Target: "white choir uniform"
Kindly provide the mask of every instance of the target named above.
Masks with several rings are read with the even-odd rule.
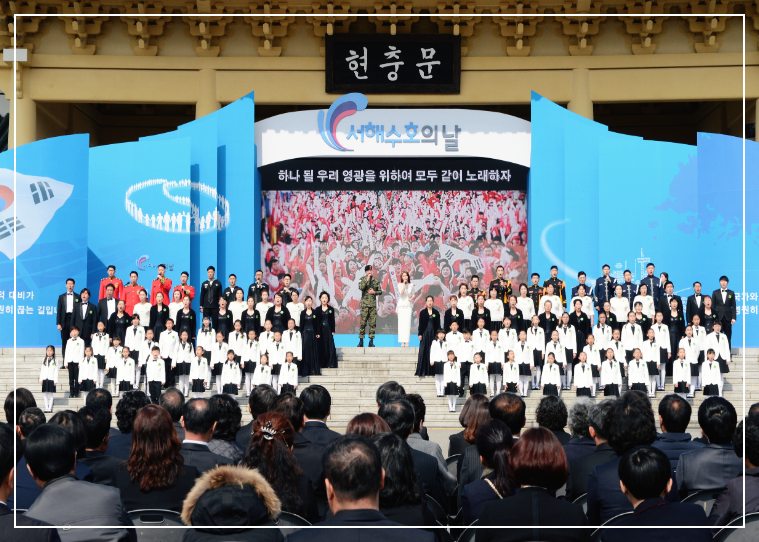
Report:
[[[645,315],[652,319],[655,317],[656,310],[655,303],[653,297],[649,295],[644,296],[636,295],[633,301],[633,308],[638,301],[642,304],[642,308],[641,312]]]
[[[298,387],[298,367],[294,361],[291,363],[285,363],[281,368],[279,379],[280,390],[285,391],[283,386],[288,385],[293,386],[293,392]]]
[[[621,391],[622,385],[622,379],[619,362],[615,360],[604,360],[601,369],[601,382],[604,387],[605,392],[604,395],[613,395],[618,396]],[[615,388],[617,393],[613,393]],[[615,384],[616,388],[613,387]]]
[[[467,341],[463,339],[456,348],[456,352],[457,360],[460,364],[470,363],[474,363],[473,357],[476,350],[474,344],[471,340]]]
[[[258,340],[247,340],[242,353],[242,368],[245,375],[246,389],[246,396],[251,393],[253,385],[253,375],[257,366],[260,362],[261,351],[260,348],[260,344]]]
[[[122,347],[120,346],[116,347],[112,346],[108,348],[106,356],[106,369],[110,371],[111,384],[110,384],[112,396],[117,396],[115,390],[117,386],[118,372],[118,368],[120,365],[120,360],[122,357]]]
[[[534,359],[533,350],[529,343],[525,341],[525,343],[517,342],[514,346],[513,350],[515,354],[515,365],[517,368],[518,381],[517,379],[519,393],[523,397],[527,397],[531,378],[530,367],[533,367]],[[510,382],[504,374],[504,384]],[[505,360],[504,367],[508,366],[508,360]]]
[[[58,361],[55,357],[50,358],[46,356],[47,364],[42,365],[39,379],[42,385],[42,389],[45,402],[45,412],[52,412],[53,407],[54,395],[58,381],[60,368]]]
[[[84,395],[83,398],[86,403],[86,397],[88,392],[97,387],[96,385],[98,376],[97,359],[93,356],[89,358],[85,357],[80,364],[79,377],[79,381],[82,385],[86,381],[92,381],[92,387],[89,389],[83,388]]]
[[[704,361],[706,360],[705,351],[706,338],[707,336],[706,329],[702,326],[698,326],[692,325],[693,333],[693,338],[695,339],[699,349],[698,358],[698,364],[697,362],[699,373],[698,380],[698,384],[694,391],[699,391],[702,387],[702,377],[701,373]]]
[[[656,342],[660,345],[660,369],[658,381],[658,386],[660,391],[663,391],[666,377],[666,360],[669,359],[669,354],[673,360],[676,356],[676,352],[671,352],[669,328],[666,324],[653,323],[650,329],[654,329]]]
[[[501,324],[504,317],[504,306],[503,302],[499,299],[487,299],[484,304],[485,308],[490,311],[491,321],[492,322]]]
[[[449,412],[455,412],[458,393],[458,388],[462,385],[461,380],[461,367],[460,363],[456,361],[454,362],[446,361],[444,368],[445,393],[448,399]]]
[[[160,355],[164,360],[169,359],[174,355],[179,340],[178,333],[173,329],[170,331],[165,329],[161,334],[159,342]]]
[[[464,341],[463,334],[460,330],[455,332],[451,331],[446,334],[445,342],[447,342],[450,348],[455,351],[458,359],[458,350],[460,346]]]
[[[281,341],[284,346],[285,352],[292,352],[294,360],[298,360],[302,358],[302,337],[299,331],[290,331],[289,329],[282,332],[282,337]]]
[[[690,386],[688,394],[692,396],[697,387],[701,387],[698,384],[699,372],[700,374],[698,360],[700,349],[696,340],[692,337],[685,337],[680,340],[678,348],[683,348],[685,351],[685,358],[689,365],[690,369],[690,379],[689,377]],[[676,386],[676,381],[673,380]]]
[[[139,326],[143,328],[143,331],[149,327],[150,317],[150,312],[152,305],[148,299],[144,304],[136,303],[133,308],[133,312],[132,317],[139,316]],[[171,318],[176,321],[174,317]],[[181,303],[179,307],[182,307]]]
[[[469,379],[469,385],[472,393],[481,393],[486,395],[488,389],[486,389],[488,381],[487,369],[484,363],[476,364],[478,363],[473,363],[470,368]]]
[[[514,393],[518,393],[513,390],[517,390],[521,396],[525,396],[526,392],[526,387],[523,392],[520,377],[519,365],[516,360],[512,363],[506,359],[503,368],[503,379],[504,391]]]
[[[590,364],[586,362],[585,364],[580,363],[576,366],[574,376],[574,385],[577,389],[577,396],[587,396],[593,394],[594,396],[595,387]]]
[[[686,387],[691,381],[691,376],[690,363],[685,359],[680,359],[678,358],[673,361],[673,381],[675,388],[675,393],[684,398],[692,394],[692,389]]]
[[[182,311],[184,307],[183,302],[173,302],[168,304],[169,314],[170,317],[176,326],[177,323],[177,315],[181,309]],[[143,322],[142,315],[140,315],[140,319],[141,325],[148,326],[148,324]],[[149,319],[150,313],[150,303],[148,303],[148,310],[147,315]]]
[[[270,344],[274,342],[273,334],[275,334],[271,331],[263,331],[258,338],[260,346],[260,349],[262,353],[266,352]]]
[[[655,397],[655,393],[657,385],[658,375],[651,373],[656,370],[654,364],[660,364],[660,348],[655,339],[652,341],[647,339],[642,346],[642,359],[646,362],[649,375],[649,380],[648,389],[649,397]]]
[[[492,397],[501,392],[502,380],[502,366],[506,359],[506,351],[503,345],[499,341],[493,342],[492,340],[487,342],[485,353],[485,358],[487,362],[490,386],[490,396]]]
[[[654,388],[652,387],[651,380],[648,370],[647,364],[642,357],[639,361],[634,359],[628,363],[627,376],[628,374],[628,387],[631,389],[637,389],[633,386],[638,385],[638,389],[644,386],[650,396],[653,392]]]
[[[474,309],[474,302],[472,298],[468,295],[462,298],[458,297],[457,308],[462,310],[464,317],[465,321],[470,321],[472,313]],[[470,332],[474,330],[470,328]]]
[[[596,325],[593,326],[591,331],[594,337],[594,344],[598,346],[599,350],[604,350],[608,348],[608,344],[612,341],[612,328],[604,323],[602,326]]]
[[[475,352],[485,352],[485,348],[490,340],[490,335],[489,330],[484,328],[482,329],[478,329],[472,332],[472,341],[474,344]],[[482,361],[487,362],[487,359]]]
[[[541,327],[531,327],[526,331],[527,337],[527,343],[530,347],[533,357],[533,364],[532,389],[538,391],[542,369],[545,362],[543,357],[545,346],[545,333]]]
[[[240,358],[241,361],[242,357],[242,353],[247,339],[244,332],[240,331],[234,331],[229,334],[228,342],[229,348],[235,352],[235,356]]]
[[[568,306],[574,311],[575,301],[580,300],[582,304],[581,307],[581,311],[590,319],[592,319],[594,314],[594,309],[592,299],[591,297],[587,295],[583,297],[576,296],[572,298]]]
[[[208,376],[208,362],[204,356],[198,357],[194,355],[191,361],[189,379],[192,384],[193,398],[202,398],[205,389],[204,382]]]
[[[286,361],[286,352],[281,342],[278,343],[272,340],[268,343],[267,348],[268,360],[272,375],[272,385],[279,395],[280,389],[278,385],[279,375],[282,366]]]
[[[152,356],[151,352],[153,347],[158,345],[157,341],[152,340],[148,341],[147,338],[140,346],[139,352],[138,369],[140,369],[147,364],[148,358]],[[139,386],[139,380],[138,382],[138,388]]]
[[[444,396],[444,371],[440,371],[440,369],[444,369],[440,364],[448,361],[447,352],[452,349],[445,340],[441,341],[437,338],[431,343],[430,352],[430,363],[433,368],[432,371],[435,376],[435,383],[437,396],[440,397]]]
[[[104,384],[106,363],[105,359],[109,348],[109,335],[104,332],[102,333],[96,332],[92,339],[91,345],[93,349],[93,354],[98,360],[99,365],[98,374],[97,387],[103,388]]]
[[[702,374],[702,385],[705,396],[711,386],[717,386],[718,390],[718,395],[722,397],[722,377],[719,363],[716,359],[710,362],[708,359],[703,363]]]
[[[260,324],[262,328],[266,320],[266,316],[269,308],[275,305],[271,302],[260,302],[255,305],[255,310],[258,311]]]
[[[617,298],[616,296],[609,299],[610,305],[610,312],[615,315],[618,322],[626,322],[628,315],[630,311],[630,305],[629,300],[625,297]]]
[[[541,379],[541,388],[549,384],[556,386],[557,395],[561,397],[561,377],[559,367],[556,363],[551,364],[547,363],[545,364]],[[545,389],[544,394],[545,396]]]
[[[645,340],[642,333],[642,329],[639,325],[634,323],[632,324],[627,323],[622,326],[620,337],[622,343],[625,350],[625,356],[622,358],[626,360],[631,359],[635,348],[642,349],[642,345]],[[629,351],[629,357],[626,356]]]
[[[211,352],[211,359],[209,364],[212,370],[216,368],[217,364],[223,365],[227,360],[227,354],[229,347],[226,342],[218,343],[218,342],[213,345]],[[221,379],[221,371],[224,367],[220,367],[218,371],[216,371],[216,383],[217,393],[221,393],[222,388]],[[210,384],[210,375],[207,384]]]
[[[558,366],[563,366],[566,364],[566,360],[565,351],[563,346],[560,341],[555,342],[551,339],[545,346],[545,360],[544,369],[548,364],[548,357],[549,353],[554,353],[555,362],[554,364]]]
[[[575,327],[571,325],[563,326],[564,325],[558,327],[560,341],[565,348],[571,350],[572,360],[579,353],[576,351],[577,345]],[[573,362],[567,359],[563,377],[564,388],[568,390],[571,388],[572,380]],[[566,360],[566,351],[563,361]]]
[[[715,361],[718,362],[720,369],[719,395],[722,396],[724,381],[724,373],[729,372],[729,364],[731,361],[731,354],[728,340],[726,335],[722,333],[713,332],[706,336],[705,345],[705,350],[712,349],[715,351]]]
[[[232,301],[229,305],[228,309],[232,313],[233,319],[233,323],[240,320],[243,312],[247,311],[247,303],[243,301],[243,302]]]
[[[587,345],[583,348],[583,352],[585,352],[588,366],[593,374],[592,396],[595,396],[596,390],[596,385],[598,384],[602,362],[600,356],[600,351],[595,344],[593,346]],[[604,385],[602,379],[601,386]],[[593,370],[594,366],[596,370]]]
[[[605,350],[612,349],[614,357],[623,367],[627,367],[629,364],[625,360],[626,352],[623,344],[621,340],[619,341],[610,340]],[[606,358],[605,353],[604,355],[604,361]]]
[[[270,386],[272,383],[271,367],[268,365],[264,365],[259,363],[256,368],[253,377],[253,385],[256,386],[265,384]]]
[[[119,386],[118,389],[119,395],[121,391],[128,391],[134,388],[136,371],[135,368],[135,361],[130,357],[124,359],[122,355],[118,361],[119,364],[117,368]]]
[[[514,351],[515,346],[518,342],[518,335],[516,330],[512,328],[502,328],[498,334],[498,340],[503,346],[505,351],[507,352],[510,350]]]
[[[140,347],[145,340],[145,329],[140,325],[136,326],[130,326],[125,331],[125,337],[123,346],[127,346],[130,350],[130,354],[133,353],[135,358],[139,353]]]
[[[222,393],[226,393],[232,395],[237,395],[241,379],[240,365],[236,362],[227,360],[224,364],[222,368],[221,380],[222,384]]]
[[[294,303],[291,301],[286,304],[286,306],[292,319],[295,321],[296,329],[298,328],[300,321],[300,315],[305,308],[304,304],[299,302],[298,303]]]
[[[551,301],[551,312],[559,319],[560,319],[564,311],[563,305],[562,305],[560,297],[556,296],[557,295],[551,296],[545,295],[540,298],[539,304],[540,312],[543,313],[545,312],[545,301]]]
[[[66,347],[66,354],[64,360],[64,368],[70,363],[79,364],[84,357],[84,353],[85,345],[84,341],[80,336],[75,339],[73,338],[68,339]]]
[[[195,357],[193,345],[191,341],[186,342],[183,346],[181,341],[178,341],[172,359],[172,368],[177,367],[182,367],[178,372],[177,380],[179,385],[179,390],[184,396],[189,396],[190,386],[190,382],[189,373],[191,361]]]
[[[213,347],[216,342],[216,335],[215,331],[211,326],[208,329],[202,328],[198,331],[196,339],[196,346],[201,346],[204,350],[204,356],[207,362],[207,368],[208,374],[203,379],[206,384],[206,389],[210,389],[212,377],[212,368],[213,366],[211,362],[212,352]]]
[[[148,383],[156,383],[160,384],[165,382],[165,371],[164,362],[160,356],[156,359],[151,355],[146,364],[146,374]]]
[[[523,317],[523,322],[531,322],[532,317],[535,316],[535,309],[533,300],[529,297],[522,298],[520,295],[516,299],[516,305],[518,309],[522,311]]]

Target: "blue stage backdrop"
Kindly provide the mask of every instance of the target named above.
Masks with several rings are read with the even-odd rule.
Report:
[[[577,271],[586,271],[590,282],[601,274],[601,265],[608,263],[620,281],[625,268],[631,270],[636,283],[643,277],[648,261],[656,264],[656,273],[667,272],[677,294],[684,298],[692,293],[692,282],[700,281],[706,294],[719,287],[718,278],[725,273],[731,280],[730,287],[737,292],[742,291],[742,140],[727,136],[699,133],[697,146],[651,141],[610,132],[607,127],[578,116],[533,92],[532,107],[532,154],[530,175],[528,220],[530,269],[546,276],[551,265],[557,265],[568,286],[577,285]],[[747,140],[746,247],[747,330],[754,329],[759,323],[757,316],[759,215],[756,184],[759,161],[759,145]],[[733,329],[734,345],[742,344],[742,314]],[[757,333],[746,333],[746,346],[759,346]]]

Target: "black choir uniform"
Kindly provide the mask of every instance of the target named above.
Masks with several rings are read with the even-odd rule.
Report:
[[[540,314],[539,306],[540,300],[544,294],[544,290],[542,287],[535,285],[530,285],[527,290],[527,295],[532,299],[534,306],[534,310],[535,314]]]
[[[546,313],[544,312],[539,314],[539,327],[543,329],[544,333],[545,342],[546,344],[551,341],[551,337],[552,331],[558,328],[559,324],[558,319],[552,312],[548,313],[548,317],[546,317]]]
[[[113,313],[109,319],[107,330],[109,337],[112,341],[115,337],[119,337],[122,347],[125,343],[126,330],[131,324],[131,316],[125,311],[122,317],[118,317],[118,312]]]
[[[291,286],[286,288],[284,287],[280,289],[277,293],[281,295],[283,299],[282,304],[284,306],[291,301],[291,296],[293,292],[300,293],[297,289]],[[272,301],[273,303],[273,298]],[[297,321],[296,324],[297,326]]]
[[[531,325],[531,322],[526,321],[521,310],[515,307],[515,314],[511,314],[511,307],[507,304],[504,311],[504,317],[510,319],[511,323],[511,328],[517,331],[517,337],[520,331],[527,331]]]
[[[462,310],[457,308],[455,314],[453,312],[451,307],[445,311],[444,318],[443,329],[448,333],[451,329],[451,323],[455,321],[458,323],[458,330],[461,334],[464,328],[464,315]]]
[[[688,324],[692,325],[694,316],[698,315],[700,319],[700,325],[703,325],[704,319],[704,306],[703,302],[704,294],[693,294],[687,298],[686,305],[686,315]]]
[[[678,315],[682,318],[684,318],[684,308],[681,297],[675,294],[669,295],[665,293],[659,297],[657,310],[662,313],[666,317],[671,311],[670,303],[671,299],[676,299],[678,303]]]
[[[489,333],[490,328],[491,318],[490,311],[483,307],[483,313],[478,313],[479,309],[476,305],[472,312],[471,319],[471,323],[473,330],[469,330],[471,331],[475,330],[479,328],[478,323],[480,318],[485,318],[485,328]]]
[[[84,341],[86,346],[91,346],[91,337],[97,330],[97,307],[93,303],[89,302],[80,302],[79,306],[74,309],[73,316],[73,325],[76,325],[80,331],[80,336]]]
[[[432,344],[441,325],[440,312],[436,309],[432,308],[432,315],[430,315],[426,305],[419,313],[417,336],[422,336],[418,352],[418,361],[415,376],[429,376],[433,374],[430,367],[430,349]]]
[[[554,294],[560,298],[562,304],[562,308],[565,309],[567,301],[566,297],[565,282],[557,278],[550,277],[550,278],[544,281],[543,288],[544,292],[549,284],[552,284],[554,287]]]
[[[508,298],[512,295],[513,291],[512,282],[508,279],[497,279],[492,280],[489,286],[488,291],[495,288],[497,292],[497,298],[501,300],[504,305],[504,309],[508,304]]]
[[[614,295],[614,291],[617,283],[616,278],[610,276],[606,277],[602,276],[595,281],[595,306],[599,309],[603,310],[603,305],[606,301],[610,301]],[[650,288],[649,293],[650,295]]]
[[[230,287],[225,288],[223,292],[222,297],[226,300],[227,304],[227,309],[232,302],[236,300],[236,292],[241,290],[244,294],[244,290],[241,287],[236,285],[234,288]]]
[[[715,322],[719,321],[718,315],[712,306],[712,311],[711,315],[704,314],[701,324],[705,329],[707,335],[713,332],[713,326]]]
[[[260,326],[260,319],[258,311],[254,309],[253,315],[248,314],[247,308],[241,315],[242,330],[244,331],[246,337],[248,337],[248,332],[253,329],[258,337]]]
[[[65,351],[67,342],[70,337],[70,333],[73,322],[73,318],[74,312],[79,302],[79,295],[74,292],[70,293],[66,292],[59,296],[57,304],[56,325],[61,325],[61,338],[63,359],[65,359]],[[71,311],[67,311],[69,300],[71,304]]]
[[[616,329],[621,331],[622,327],[626,321],[622,322],[618,321],[616,317],[613,313],[609,312],[602,311],[606,316],[606,325],[611,327],[612,331]]]
[[[335,346],[333,334],[336,329],[335,311],[334,307],[328,305],[326,310],[323,310],[321,304],[314,309],[317,325],[316,331],[319,336],[317,342],[319,361],[321,368],[338,368],[337,354]]]
[[[637,294],[638,288],[634,283],[630,282],[625,282],[621,284],[623,292],[623,297],[627,298],[631,309],[634,311],[633,302]]]
[[[200,291],[199,304],[204,317],[208,315],[211,320],[211,326],[216,329],[216,319],[219,309],[219,300],[222,295],[222,285],[220,281],[214,278],[213,280],[207,280],[203,282]]]
[[[213,327],[217,333],[221,332],[224,336],[224,341],[228,342],[229,335],[234,331],[234,323],[233,316],[231,311],[227,310],[222,316],[217,309],[216,319],[216,323]]]
[[[150,319],[149,326],[154,332],[154,338],[159,340],[161,334],[166,328],[165,324],[166,320],[170,318],[170,314],[168,305],[164,304],[160,306],[158,304],[151,306],[150,313]]]
[[[641,317],[639,318],[636,317],[635,323],[639,325],[642,331],[643,337],[647,337],[647,332],[651,327],[653,325],[653,321],[646,315],[641,313]]]
[[[651,277],[647,276],[640,280],[640,285],[646,284],[647,286],[648,295],[653,296],[653,299],[658,300],[665,292],[662,284],[659,278],[655,276]]]
[[[271,321],[272,325],[272,332],[278,331],[283,332],[288,328],[287,323],[291,317],[289,311],[284,304],[280,306],[280,310],[278,312],[275,306],[270,307],[267,312],[266,319]]]
[[[249,286],[248,291],[248,297],[253,297],[255,301],[255,305],[262,301],[262,297],[261,292],[265,290],[269,293],[269,286],[265,283],[260,283],[254,282]]]
[[[576,334],[576,347],[575,352],[578,354],[583,351],[587,338],[592,332],[590,321],[589,317],[585,313],[581,312],[579,318],[575,311],[574,311],[569,314],[569,325],[574,326]],[[573,358],[573,364],[579,363],[579,358]]]
[[[107,328],[108,321],[110,317],[117,309],[118,302],[119,300],[114,297],[110,298],[112,299],[104,298],[97,302],[97,321],[102,321]]]
[[[182,331],[187,331],[189,340],[194,343],[196,338],[196,333],[199,325],[194,309],[190,308],[189,312],[185,315],[184,309],[178,310],[176,317],[176,321],[173,329],[177,330],[179,336],[181,336]]]
[[[722,332],[727,336],[729,345],[731,345],[732,327],[731,321],[736,319],[737,312],[736,307],[735,293],[729,289],[725,289],[725,297],[724,302],[722,296],[723,289],[719,288],[712,293],[712,311],[716,318],[715,320],[720,322],[722,326]]]

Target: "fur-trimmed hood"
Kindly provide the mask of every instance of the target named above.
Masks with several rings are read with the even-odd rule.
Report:
[[[249,518],[254,521],[269,520],[274,520],[280,515],[281,503],[274,490],[258,470],[239,466],[219,466],[207,472],[196,481],[195,485],[184,501],[181,518],[186,525],[193,526],[193,515],[197,510],[196,519],[197,527],[209,527],[223,525],[243,527],[245,514],[256,516]],[[214,521],[222,508],[226,517],[220,521]],[[197,521],[200,517],[204,518],[201,524]],[[235,512],[236,518],[230,518]],[[232,507],[240,509],[231,511]]]

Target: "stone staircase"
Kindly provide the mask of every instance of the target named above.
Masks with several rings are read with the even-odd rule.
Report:
[[[459,431],[458,415],[466,398],[458,398],[456,414],[448,412],[447,399],[436,397],[433,377],[414,377],[417,358],[417,348],[378,348],[338,348],[339,369],[323,369],[322,375],[301,379],[301,387],[310,383],[319,383],[329,389],[333,404],[330,426],[343,429],[352,417],[362,412],[377,412],[375,394],[378,387],[386,381],[394,380],[403,385],[407,393],[420,393],[425,399],[427,407],[426,426],[432,428],[448,428]],[[15,387],[25,387],[32,391],[40,405],[44,404],[38,381],[41,360],[44,355],[44,349],[20,349],[16,351],[16,383],[14,387],[14,349],[0,349],[0,395],[3,399]],[[726,378],[724,396],[734,404],[739,412],[745,412],[751,404],[759,401],[759,349],[750,349],[746,351],[745,399],[747,404],[743,407],[743,356],[738,350],[734,350],[731,371]],[[61,369],[54,410],[79,409],[83,404],[83,398],[68,399],[68,372]],[[542,396],[540,392],[532,391],[526,399],[528,426],[534,425],[534,412]],[[695,411],[689,429],[695,436],[700,434],[695,413],[704,397],[698,392],[695,399],[689,399]],[[247,410],[247,399],[239,395],[243,416],[243,424],[251,420]],[[568,406],[576,399],[573,391],[562,394]],[[674,390],[673,383],[666,384],[666,392],[658,392],[657,399]],[[603,396],[599,394],[595,401],[603,400]]]

